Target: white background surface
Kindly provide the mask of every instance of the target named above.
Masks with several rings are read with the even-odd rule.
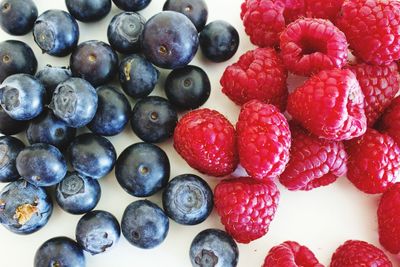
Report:
[[[297,241],[307,246],[313,251],[323,264],[329,265],[331,255],[338,246],[349,239],[358,239],[370,242],[379,247],[376,214],[379,197],[365,195],[357,190],[344,178],[340,178],[335,184],[309,192],[290,192],[278,185],[281,191],[281,201],[275,218],[270,227],[270,232],[263,238],[246,245],[239,245],[239,267],[261,266],[266,255],[271,247],[287,240]],[[223,228],[215,211],[203,224],[195,226],[181,226],[170,220],[170,231],[164,243],[152,250],[142,250],[132,246],[121,236],[120,242],[114,249],[101,255],[93,256],[86,254],[87,267],[160,267],[186,267],[191,266],[188,253],[191,241],[198,232],[207,228]],[[76,224],[80,216],[71,215],[63,211],[55,204],[54,212],[48,224],[39,232],[26,236],[15,235],[0,226],[0,267],[23,267],[32,266],[35,251],[42,243],[50,238],[63,235],[73,238]],[[226,66],[236,61],[241,54],[253,48],[244,32],[240,17],[240,7],[242,0],[207,0],[209,11],[209,22],[218,19],[223,19],[234,25],[241,35],[241,42],[238,53],[230,61],[218,64],[211,63],[204,59],[199,51],[192,63],[205,69],[210,78],[212,86],[212,94],[205,107],[216,109],[226,115],[232,123],[236,122],[239,109],[220,92],[219,80]],[[116,181],[114,171],[100,181],[103,193],[97,208],[111,212],[120,220],[125,207],[136,199],[122,190]],[[99,22],[88,24],[79,23],[81,32],[80,42],[93,39],[107,41],[106,29],[112,17],[122,11],[113,6],[110,14]],[[68,65],[69,57],[57,58],[42,54],[34,42],[31,34],[21,37],[9,36],[0,30],[0,40],[15,39],[24,41],[31,45],[36,54],[40,69],[49,64],[60,66]],[[166,142],[159,145],[168,153],[171,164],[171,178],[184,173],[198,173],[191,169],[177,154],[172,147],[172,142]],[[139,141],[128,126],[123,133],[110,139],[115,146],[118,154],[127,146]],[[50,1],[46,0],[35,0],[40,13],[53,8],[66,9],[63,0]],[[164,0],[153,0],[149,6],[139,13],[148,18],[162,9]],[[161,87],[169,71],[162,71],[159,85],[152,94],[164,95]],[[149,199],[161,205],[161,194],[159,193]],[[201,175],[214,187],[217,179]],[[394,257],[390,256],[395,267],[400,263]],[[19,137],[26,141],[25,137],[20,133]]]

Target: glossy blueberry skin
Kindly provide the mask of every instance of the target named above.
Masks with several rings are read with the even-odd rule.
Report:
[[[9,135],[13,135],[21,132],[25,130],[29,122],[27,121],[20,121],[12,119],[5,111],[0,105],[0,134]]]
[[[130,96],[134,98],[142,98],[148,96],[152,92],[156,85],[158,81],[159,76],[159,72],[150,62],[140,55],[135,54],[125,58],[121,63],[119,67],[119,78],[121,86],[125,93]]]
[[[34,23],[38,16],[38,12],[37,8],[35,4],[32,0],[3,0],[0,4],[1,8],[0,17],[0,25],[3,30],[9,34],[14,35],[22,35],[26,34],[32,30]]]
[[[217,63],[226,61],[234,56],[238,49],[239,43],[240,42],[239,35],[237,31],[232,25],[225,21],[218,20],[210,23],[202,30],[199,36],[200,45],[203,55],[208,59],[212,61]]]
[[[24,235],[33,233],[39,230],[48,222],[53,210],[53,205],[49,197],[44,189],[33,185],[22,179],[16,181],[9,184],[2,189],[0,193],[0,223],[11,232],[18,234]]]
[[[206,24],[208,17],[208,10],[206,2],[203,0],[167,0],[163,6],[163,10],[175,11],[183,14],[189,18],[195,26],[199,33],[203,29]]]
[[[213,207],[213,194],[211,189],[207,183],[202,179],[200,177],[193,174],[184,174],[176,177],[169,182],[163,193],[163,199],[162,197],[164,211],[168,216],[179,224],[188,225],[196,225],[206,220],[212,211]]]
[[[233,267],[237,266],[238,262],[239,254],[238,247],[234,240],[225,232],[221,230],[215,229],[206,229],[197,235],[192,242],[189,253],[191,261],[193,267],[202,267],[206,266],[219,267]]]
[[[98,21],[102,19],[107,16],[111,9],[111,0],[65,0],[66,5],[69,12],[74,18],[80,21],[85,22],[93,22]]]
[[[118,67],[118,57],[115,51],[107,44],[101,41],[91,40],[93,41],[87,41],[82,43],[75,49],[70,58],[70,66],[74,76],[82,78],[86,80],[96,87],[111,81],[117,73]]]
[[[83,251],[79,245],[73,240],[67,237],[60,236],[48,240],[40,246],[35,255],[34,262],[34,267],[50,267],[54,266],[71,267],[85,267],[86,265],[85,257]]]
[[[35,78],[37,78],[44,86],[46,90],[47,94],[47,99],[50,101],[56,87],[61,83],[67,80],[72,77],[72,73],[71,72],[68,68],[64,67],[54,67],[50,65],[47,65],[46,67],[36,73]]]
[[[146,22],[143,33],[142,46],[143,52],[147,59],[157,66],[162,68],[171,69],[180,68],[188,64],[194,57],[198,49],[199,42],[198,37],[198,33],[192,22],[183,14],[173,11],[164,11],[155,15]]]
[[[144,17],[138,13],[134,12],[123,12],[113,17],[108,27],[107,34],[108,40],[112,48],[117,51],[124,54],[130,54],[139,52],[141,48],[141,38],[144,27],[146,21]]]
[[[12,118],[16,120],[29,120],[35,118],[42,112],[44,104],[45,94],[45,87],[35,78],[28,74],[14,74],[5,79],[1,85],[0,90],[0,104],[7,114]]]
[[[133,109],[131,120],[131,128],[139,138],[146,142],[153,143],[158,143],[166,140],[172,136],[178,120],[177,113],[169,102],[164,98],[157,96],[149,96],[138,101]]]
[[[114,4],[119,8],[126,11],[138,11],[143,9],[149,5],[151,1],[152,0],[113,0]]]
[[[120,155],[116,163],[115,174],[118,182],[125,191],[130,194],[137,197],[147,197],[156,193],[167,185],[170,175],[170,163],[167,154],[162,149],[155,145],[147,143],[136,143],[126,148]]]
[[[211,86],[210,81],[205,71],[198,67],[192,65],[188,65],[188,66],[178,69],[173,70],[168,76],[165,83],[165,92],[168,99],[171,103],[175,107],[181,110],[186,110],[195,109],[203,105],[208,99],[210,95],[211,91]]]
[[[76,239],[78,243],[83,249],[87,251],[93,255],[99,254],[109,250],[117,244],[120,238],[121,230],[118,220],[110,213],[106,211],[97,210],[89,212],[80,219],[77,225],[76,230]]]
[[[121,223],[122,233],[129,243],[137,247],[144,249],[151,249],[161,244],[165,239],[169,230],[169,220],[161,208],[160,208],[155,204],[147,200],[139,200],[128,205],[124,212]]]
[[[79,27],[75,19],[68,13],[63,10],[48,10],[41,14],[36,21],[33,30],[34,39],[36,43],[43,52],[53,56],[63,57],[71,53],[76,46],[79,40]]]
[[[105,176],[113,169],[116,159],[116,152],[112,143],[107,139],[98,135],[90,133],[86,133],[76,137],[70,145],[67,153],[72,167],[80,174],[95,179],[99,179]]]
[[[98,96],[96,90],[90,83],[83,79],[79,78],[71,78],[57,86],[53,94],[51,103],[48,108],[52,109],[55,115],[66,123],[70,127],[78,128],[86,125],[94,118],[98,104]]]
[[[19,153],[16,160],[16,166],[20,175],[29,182],[37,186],[51,186],[60,182],[65,176],[67,172],[67,166],[64,157],[58,149],[51,145],[40,143],[28,146]]]
[[[20,151],[22,151],[25,147],[24,143],[18,139],[14,137],[8,136],[1,136],[0,139],[0,182],[12,182],[18,180],[20,177],[18,172],[16,168],[16,159]]]

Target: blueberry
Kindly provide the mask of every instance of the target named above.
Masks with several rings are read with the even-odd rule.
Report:
[[[183,14],[173,11],[164,11],[155,15],[147,21],[144,28],[142,45],[145,56],[155,65],[162,68],[173,69],[182,67],[188,64],[194,57],[197,51],[199,43],[197,30],[191,21]]]
[[[149,96],[138,101],[133,109],[131,120],[131,126],[136,135],[145,142],[156,143],[166,140],[172,136],[178,120],[177,114],[170,103],[164,98],[156,96]]]
[[[165,239],[168,233],[169,227],[169,221],[163,210],[153,203],[147,200],[139,200],[130,204],[125,210],[122,218],[121,225],[123,235],[128,241],[128,242],[137,247],[145,249],[151,249],[161,244]]]
[[[149,5],[151,1],[152,0],[113,0],[114,4],[119,8],[126,11],[138,11],[143,9]]]
[[[107,16],[111,9],[111,0],[65,0],[66,5],[69,12],[74,18],[80,21],[85,22],[93,22],[98,21],[102,19]]]
[[[29,122],[27,121],[20,121],[12,119],[5,111],[0,105],[0,134],[9,135],[13,135],[22,132],[27,126]]]
[[[169,217],[178,223],[186,225],[195,225],[205,221],[210,214],[213,208],[213,194],[211,189],[207,183],[204,180],[197,176],[192,174],[184,174],[176,177],[169,182],[163,193],[163,206],[166,213]]]
[[[147,143],[136,143],[126,148],[119,156],[116,164],[115,173],[117,179],[122,188],[131,195],[138,197],[145,197],[153,195],[167,185],[170,174],[170,163],[167,155],[160,147]]]
[[[79,221],[76,228],[76,239],[79,245],[85,250],[89,252],[93,255],[97,254],[102,253],[116,245],[120,237],[121,230],[119,224],[117,220],[111,213],[104,211],[96,210],[98,211],[92,211],[83,216]]]
[[[60,207],[67,212],[74,214],[83,214],[88,212],[95,208],[99,201],[101,196],[101,188],[98,181],[94,179],[80,175],[75,172],[73,173],[67,173],[66,177],[57,185],[56,190],[56,200]]]
[[[101,41],[92,40],[81,43],[73,53],[70,58],[70,65],[73,75],[84,79],[90,82],[94,86],[98,86],[111,81],[117,73],[118,65],[118,57],[115,51],[107,44]]]
[[[86,267],[85,257],[83,251],[79,245],[73,240],[67,237],[63,237],[59,236],[48,240],[40,246],[35,255],[34,260],[34,267]]]
[[[217,20],[210,23],[201,31],[199,38],[201,50],[205,57],[214,62],[222,62],[232,58],[238,49],[239,43],[239,35],[236,29],[230,24],[226,22],[221,20]]]
[[[51,102],[49,106],[53,111],[55,115],[66,123],[70,127],[78,128],[86,125],[94,118],[98,104],[98,96],[96,91],[90,83],[83,79],[77,78],[71,78],[57,86],[53,94]]]
[[[144,27],[146,21],[144,17],[137,13],[133,12],[123,12],[113,17],[108,27],[107,34],[108,40],[112,48],[121,53],[127,54],[136,53],[140,51],[141,47],[141,38]]]
[[[99,179],[105,176],[113,169],[116,159],[116,152],[114,147],[108,139],[98,135],[90,133],[78,135],[70,145],[68,149],[68,157],[73,168],[81,175],[90,177],[94,179]]]
[[[22,35],[26,34],[32,30],[34,23],[38,16],[38,12],[37,8],[35,4],[32,0],[3,0],[0,4],[1,8],[0,17],[0,24],[2,29],[6,32],[12,35]]]
[[[196,66],[188,65],[188,66],[178,69],[173,70],[168,76],[165,83],[165,89],[166,95],[171,103],[173,105],[177,108],[183,110],[195,109],[203,105],[208,99],[210,95],[211,91],[211,86],[210,81],[206,73],[200,68]]]
[[[190,250],[190,256],[191,262],[193,267],[233,267],[237,266],[239,254],[237,245],[233,239],[225,232],[221,230],[215,229],[208,229],[199,233],[194,239],[191,245]]]
[[[38,62],[33,51],[30,46],[23,42],[15,40],[8,40],[6,41],[0,42],[0,82],[3,82],[5,78],[11,75],[20,73],[24,73],[34,75],[37,69]]]
[[[67,12],[60,10],[48,10],[39,16],[35,23],[33,30],[34,39],[36,43],[42,51],[44,53],[54,56],[62,57],[70,54],[77,44],[79,39],[79,27],[75,19]]]
[[[126,94],[132,97],[136,98],[140,98],[148,96],[152,92],[156,85],[159,77],[159,71],[148,61],[143,57],[137,54],[126,57],[121,63],[119,67],[119,78],[121,86]]]
[[[37,72],[35,76],[44,86],[46,90],[48,98],[50,101],[56,87],[61,83],[72,77],[72,73],[71,72],[68,68],[64,67],[52,67],[51,65],[47,65],[45,68]]]
[[[208,17],[208,10],[206,2],[203,0],[167,0],[163,6],[163,10],[169,10],[178,12],[183,14],[187,16],[192,22],[195,26],[199,32],[203,29],[206,24]]]
[[[5,228],[17,234],[30,234],[39,230],[48,222],[53,210],[53,205],[45,190],[43,188],[35,186],[22,179],[16,181],[11,183],[4,187],[0,193],[0,222]]]
[[[130,103],[124,94],[120,93],[118,89],[114,87],[110,86],[102,86],[97,88],[98,98],[98,106],[97,111],[92,121],[88,124],[88,128],[94,133],[105,136],[111,136],[116,135],[123,131],[129,120],[131,109]]]
[[[0,104],[8,115],[15,120],[29,120],[34,118],[42,112],[45,98],[45,87],[35,78],[28,74],[14,74],[5,79],[1,85],[0,90]]]
[[[17,169],[20,175],[29,182],[37,186],[51,186],[57,184],[65,177],[67,170],[66,162],[60,151],[55,147],[51,145],[40,143],[28,146],[21,151],[17,157],[16,162]]]
[[[25,145],[19,139],[9,136],[1,136],[0,139],[0,182],[11,182],[15,181],[20,177],[16,167],[16,159],[20,151],[24,149]]]

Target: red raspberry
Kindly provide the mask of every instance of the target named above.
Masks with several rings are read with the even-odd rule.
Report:
[[[398,98],[395,98],[387,109],[382,117],[381,124],[381,128],[384,132],[388,134],[394,139],[396,143],[400,145],[400,97],[396,97]]]
[[[237,179],[224,180],[217,185],[214,192],[214,201],[216,209],[227,232],[239,243],[248,243],[262,237],[268,232],[269,226],[274,217],[279,201],[279,192],[276,186],[272,181],[268,180],[264,183],[260,183],[250,178],[235,178]]]
[[[335,141],[348,140],[360,136],[365,133],[367,126],[364,108],[364,97],[358,82],[354,74],[349,70],[340,70],[337,69],[333,70],[323,71],[313,76],[293,93],[289,95],[288,102],[288,112],[307,129],[319,137]]]
[[[274,0],[283,2],[284,6],[285,6],[284,11],[284,15],[286,24],[288,24],[305,15],[305,1],[303,0]]]
[[[342,3],[343,5],[344,0],[306,0],[306,13],[307,17],[318,18],[328,19],[332,21],[332,22],[335,20],[341,9]]]
[[[380,133],[373,129],[368,129],[365,135],[348,143],[347,150],[349,156],[348,163],[348,172],[347,177],[358,189],[366,193],[373,194],[382,193],[393,184],[400,175],[400,148],[389,135]]]
[[[248,52],[241,56],[238,62],[228,67],[225,71],[220,82],[223,87],[222,92],[226,94],[229,98],[237,104],[241,105],[253,99],[257,99],[275,105],[284,110],[286,106],[288,91],[286,82],[287,76],[287,72],[283,65],[282,61],[274,49],[268,48],[258,48]]]
[[[346,36],[334,25],[329,21],[321,19],[303,18],[295,21],[287,26],[280,36],[280,44],[281,52],[284,63],[288,70],[296,74],[301,75],[308,76],[319,71],[328,69],[341,68],[346,64],[348,54]]]
[[[183,116],[176,127],[174,134],[174,146],[176,150],[187,162],[191,167],[205,174],[218,177],[228,175],[234,171],[238,163],[238,158],[236,148],[236,139],[235,130],[233,126],[223,115],[216,111],[207,109],[199,109],[190,112]]]
[[[333,255],[331,261],[330,267],[351,267],[366,266],[373,267],[371,266],[388,267],[392,267],[392,264],[386,255],[378,248],[373,245],[363,241],[349,240],[339,247]]]
[[[285,242],[272,248],[269,252],[264,262],[263,267],[324,267],[317,259],[311,250],[304,246],[302,246],[296,242],[290,241]]]
[[[289,162],[285,170],[279,178],[280,182],[290,190],[310,190],[321,186],[325,186],[332,183],[337,180],[337,178],[344,175],[347,171],[347,155],[344,146],[341,142],[331,141],[324,139],[317,138],[298,126],[291,125],[292,143]]]
[[[241,165],[245,168],[248,174],[255,179],[264,180],[277,177],[283,172],[289,159],[289,151],[291,143],[291,135],[288,123],[286,119],[275,106],[263,103],[257,100],[253,100],[242,106],[237,124],[238,146],[239,156]]]
[[[351,48],[354,49],[354,54],[358,57],[369,63],[379,65],[386,65],[396,60],[400,59],[400,2],[396,0],[349,0],[344,2],[339,16],[337,20],[338,27],[345,33]]]
[[[400,87],[400,76],[397,64],[394,62],[387,66],[374,66],[363,63],[352,66],[349,67],[355,74],[365,97],[365,111],[368,123],[368,126],[373,126],[376,121],[382,114],[389,105],[399,91]]]

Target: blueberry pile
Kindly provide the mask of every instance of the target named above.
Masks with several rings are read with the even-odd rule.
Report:
[[[33,0],[3,0],[0,4],[0,26],[9,35],[24,35],[31,32],[34,41],[43,53],[56,57],[69,57],[69,67],[47,66],[40,70],[33,50],[23,41],[11,40],[0,42],[0,174],[0,182],[7,183],[0,193],[0,224],[14,233],[24,235],[34,233],[45,226],[56,207],[52,198],[64,212],[82,216],[77,224],[75,240],[57,234],[39,247],[33,260],[35,267],[85,266],[85,251],[93,255],[105,252],[118,244],[121,234],[131,245],[145,249],[151,249],[161,244],[168,235],[169,218],[182,225],[194,225],[205,221],[213,209],[213,192],[205,180],[195,174],[182,174],[170,180],[170,161],[167,154],[155,144],[171,139],[181,112],[198,108],[208,101],[211,90],[210,80],[203,69],[189,64],[199,50],[211,62],[224,62],[236,53],[239,43],[239,34],[229,23],[219,20],[207,24],[208,10],[204,0],[167,0],[159,13],[147,19],[137,12],[147,7],[152,0],[65,0],[68,12],[60,10],[47,10],[40,14]],[[222,230],[210,229],[199,234],[187,250],[193,266],[236,266],[238,261],[238,249],[234,240]],[[117,218],[108,211],[94,210],[101,197],[101,180],[115,168],[115,179],[128,194],[141,198],[127,206],[122,218]],[[88,23],[104,19],[112,9],[112,2],[123,11],[112,18],[106,31],[109,44],[98,40],[79,42],[81,22]],[[143,142],[127,145],[119,156],[112,142],[105,137],[115,136],[124,131],[129,123],[132,130]],[[150,94],[161,80],[164,84],[166,98]],[[162,208],[145,198],[162,191]],[[12,135],[25,132],[27,145]],[[173,70],[163,78],[159,68]]]

